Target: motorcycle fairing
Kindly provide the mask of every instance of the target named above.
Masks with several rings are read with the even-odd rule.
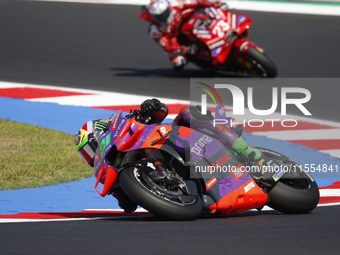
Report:
[[[187,36],[193,42],[196,38],[202,41],[210,51],[210,55],[215,61],[213,64],[217,65],[225,62],[236,38],[233,34],[241,35],[248,32],[249,27],[252,25],[253,21],[249,17],[244,14],[234,14],[230,12],[225,12],[220,9],[217,9],[213,7],[205,8],[205,13],[200,10],[193,13],[181,27],[181,32]],[[199,20],[203,20],[212,21],[209,27],[196,26],[199,22]]]
[[[112,119],[105,122],[105,129],[98,129],[94,131],[98,142],[97,154],[96,152],[94,171],[97,179],[95,187],[96,191],[102,196],[106,195],[116,180],[117,174],[119,170],[109,165],[105,159],[109,152],[115,148],[117,151],[117,157],[120,152],[127,152],[140,149],[153,148],[160,149],[167,139],[166,137],[153,145],[151,145],[152,142],[160,138],[172,130],[171,125],[156,125],[158,124],[146,125],[138,122],[133,118],[130,119],[123,117],[121,112],[119,111],[110,118]],[[102,192],[97,190],[97,185],[101,182],[104,186]]]
[[[268,196],[256,183],[253,179],[240,179],[239,181],[243,182],[241,186],[235,190],[228,192],[228,189],[232,190],[229,182],[231,180],[228,178],[219,181],[219,185],[220,191],[228,193],[216,203],[209,207],[209,208],[213,214],[217,211],[221,212],[221,214],[227,214],[240,212],[255,208],[261,208],[266,204],[268,200]]]
[[[200,172],[205,184],[205,191],[203,194],[211,197],[216,202],[208,207],[212,213],[219,211],[223,214],[245,211],[256,207],[260,208],[267,202],[268,196],[255,182],[251,176],[246,172],[242,164],[240,164],[233,152],[228,149],[218,140],[215,139],[211,142],[206,144],[206,149],[199,161],[198,157],[193,157],[195,166],[191,171],[195,171],[196,166],[201,166],[203,171]],[[198,138],[192,135],[190,139],[198,140]],[[197,131],[197,135],[204,135]],[[219,168],[221,170],[215,170]]]
[[[105,125],[105,129],[101,130],[97,129],[98,146],[96,154],[95,167],[95,175],[97,179],[95,189],[101,196],[105,196],[116,182],[119,170],[108,164],[105,159],[109,152],[115,148],[117,154],[124,153],[141,149],[149,149],[154,148],[168,153],[178,160],[181,164],[186,165],[189,161],[187,155],[192,155],[191,159],[195,161],[203,166],[210,167],[214,165],[227,166],[238,166],[239,162],[233,152],[227,149],[219,140],[210,137],[198,131],[182,126],[178,126],[174,124],[162,125],[153,124],[147,125],[138,122],[133,118],[129,119],[122,116],[120,111],[109,120],[104,122],[98,126]],[[262,207],[269,198],[253,180],[249,174],[246,174],[237,178],[229,171],[220,173],[214,172],[201,172],[201,177],[205,186],[203,194],[212,198],[214,204],[209,203],[208,207],[212,213],[219,211],[222,213],[228,213],[247,210],[255,206]],[[203,148],[194,152],[193,147],[199,145],[197,141],[205,141]],[[101,192],[97,189],[99,182],[104,184],[103,188]],[[105,134],[102,130],[106,130]]]

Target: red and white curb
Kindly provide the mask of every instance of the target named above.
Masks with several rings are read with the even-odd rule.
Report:
[[[67,105],[87,107],[110,110],[122,110],[128,112],[130,109],[139,108],[140,103],[149,98],[148,96],[134,95],[112,92],[57,87],[4,82],[0,82],[0,97],[15,98],[22,99],[33,102],[37,102],[54,103],[62,105]],[[287,115],[285,119],[294,119],[299,123],[294,127],[283,127],[281,121],[252,121],[250,125],[254,126],[245,125],[244,130],[258,136],[265,136],[294,143],[299,143],[311,148],[316,148],[321,152],[328,153],[333,156],[340,158],[340,123],[295,116]],[[47,213],[22,213],[11,215],[0,215],[0,223],[11,222],[24,222],[74,220],[113,219],[150,215],[149,213],[142,209],[133,214],[126,214],[121,210],[86,210],[79,212]],[[329,186],[320,188],[320,199],[319,206],[340,205],[340,181]],[[188,101],[164,98],[158,98],[169,107],[169,118],[174,118],[181,107],[191,104]],[[270,116],[274,119],[280,119],[281,115]],[[232,111],[231,107],[227,107],[227,111]],[[245,119],[251,119],[246,113]],[[289,126],[289,120],[284,124]],[[270,208],[265,207],[264,210],[270,210]]]
[[[313,118],[289,115],[284,115],[285,121],[283,122],[281,114],[275,113],[269,117],[277,120],[254,120],[246,109],[246,112],[242,119],[236,119],[237,122],[243,125],[244,131],[257,135],[303,145],[307,147],[316,149],[321,152],[329,154],[334,157],[340,158],[340,123],[315,119]],[[150,98],[149,96],[134,95],[115,92],[110,92],[91,90],[35,85],[4,82],[0,82],[0,97],[18,98],[33,102],[37,102],[54,103],[62,105],[67,105],[89,107],[100,109],[113,110],[121,110],[128,112],[132,109],[138,108],[143,101]],[[169,110],[168,119],[174,119],[177,114],[182,107],[191,103],[189,101],[164,98],[157,98],[168,106]],[[232,107],[226,107],[228,111],[232,112]]]
[[[320,195],[319,205],[329,206],[330,205],[340,205],[340,181],[338,181],[331,185],[324,187],[319,187]]]
[[[7,215],[0,215],[0,223],[11,223],[34,222],[61,221],[67,221],[90,220],[104,220],[125,219],[129,219],[137,217],[142,217],[151,216],[153,215],[141,207],[134,212],[130,214],[124,213],[123,209],[116,209],[112,210],[106,209],[88,209],[78,212],[55,212],[33,213],[22,213]],[[320,187],[320,198],[318,206],[331,206],[340,205],[340,181],[326,187]],[[265,211],[272,210],[270,207],[266,206],[261,210]]]

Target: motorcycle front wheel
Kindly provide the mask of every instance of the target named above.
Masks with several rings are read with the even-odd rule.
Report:
[[[119,180],[120,184],[125,193],[137,204],[141,206],[156,216],[168,220],[195,220],[201,213],[203,204],[199,195],[193,195],[185,194],[180,188],[175,185],[165,185],[161,183],[153,181],[141,168],[135,167],[130,167],[120,171]]]
[[[263,53],[259,51],[259,50],[252,47],[248,47],[250,48],[243,55],[243,57],[247,59],[251,64],[251,68],[247,71],[251,74],[253,74],[268,78],[272,78],[276,77],[277,73],[277,69],[274,63]]]

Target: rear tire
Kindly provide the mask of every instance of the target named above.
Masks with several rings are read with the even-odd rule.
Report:
[[[164,189],[150,179],[143,171],[143,170],[136,167],[130,167],[121,171],[119,177],[120,184],[125,193],[136,203],[158,217],[169,220],[194,220],[199,216],[202,210],[202,201],[199,195],[196,195],[193,201],[186,203],[169,198],[169,194],[173,194],[174,198],[178,197],[178,195],[184,195],[182,196],[187,197],[181,190],[175,191],[171,191]]]
[[[285,156],[281,154],[267,149],[262,149],[264,154],[271,159],[277,160],[280,164],[289,166],[296,171],[291,171],[284,174],[278,182],[269,192],[269,201],[268,206],[278,211],[288,214],[300,214],[307,213],[313,210],[317,205],[319,201],[319,191],[318,186],[312,176],[295,162]]]
[[[263,77],[273,78],[276,77],[277,73],[277,69],[275,65],[265,54],[260,52],[256,49],[252,47],[248,47],[250,48],[242,55],[252,64],[252,68],[248,71],[249,73],[259,75]]]
[[[317,184],[309,179],[308,178],[299,181],[308,183],[308,187],[304,188],[298,188],[292,187],[281,181],[278,182],[275,186],[269,193],[270,200],[268,206],[278,211],[288,214],[300,214],[307,213],[313,210],[317,205],[319,201],[319,192]]]

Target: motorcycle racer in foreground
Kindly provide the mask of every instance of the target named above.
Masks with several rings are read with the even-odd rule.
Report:
[[[224,124],[216,126],[213,125],[213,117],[209,110],[207,115],[202,115],[200,106],[185,106],[180,109],[180,111],[174,121],[177,125],[189,127],[218,139],[226,146],[240,153],[259,166],[262,165],[267,165],[269,160],[259,149],[251,147],[242,136]],[[78,151],[89,165],[93,167],[97,146],[98,145],[93,133],[95,129],[100,129],[104,134],[107,130],[109,120],[93,120],[88,122],[76,133],[75,138]],[[168,107],[157,99],[153,98],[144,101],[141,105],[141,112],[140,110],[141,117],[139,121],[144,124],[159,124],[165,119],[168,114]],[[137,205],[124,193],[120,186],[116,188],[112,189],[112,195],[119,201],[119,206],[125,210],[125,212],[130,213],[136,210]]]
[[[149,31],[150,35],[164,50],[168,55],[173,66],[176,71],[180,71],[189,62],[185,56],[187,54],[195,54],[197,47],[194,45],[184,46],[179,44],[178,39],[181,22],[190,15],[193,11],[203,7],[215,7],[227,9],[227,5],[218,1],[213,3],[207,0],[173,0],[170,4],[168,0],[151,0],[150,5],[142,7],[142,15],[138,17],[147,17],[147,19],[150,23]]]

